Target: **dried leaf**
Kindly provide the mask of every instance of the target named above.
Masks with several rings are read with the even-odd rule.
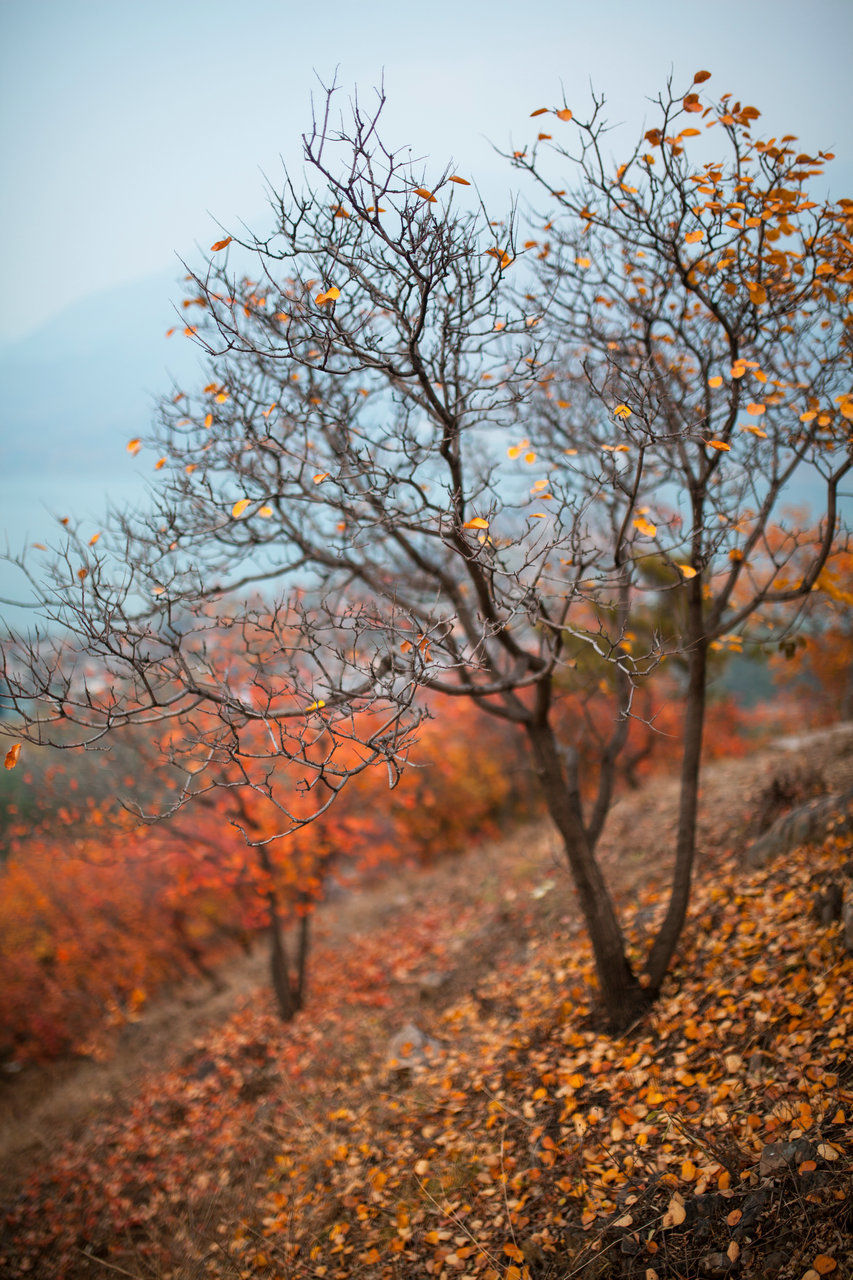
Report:
[[[250,499],[244,498],[235,503],[232,508],[231,512],[233,519],[240,519],[250,504]]]
[[[217,252],[222,250],[228,246],[232,241],[232,237],[229,236],[214,243],[211,247],[211,252]]]
[[[8,749],[5,755],[4,765],[7,770],[11,770],[15,768],[18,762],[21,750],[21,743],[16,743]]]

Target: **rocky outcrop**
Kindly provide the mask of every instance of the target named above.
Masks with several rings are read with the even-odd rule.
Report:
[[[820,797],[801,806],[776,820],[769,829],[749,845],[744,854],[744,860],[749,869],[761,869],[776,857],[783,855],[801,845],[821,840],[831,832],[853,831],[853,788],[843,793]]]

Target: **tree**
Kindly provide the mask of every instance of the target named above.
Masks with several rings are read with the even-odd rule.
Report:
[[[278,810],[280,837],[324,811],[352,775],[384,762],[393,782],[406,760],[425,692],[470,700],[523,733],[568,861],[593,948],[602,1005],[613,1028],[625,1028],[657,994],[677,943],[689,901],[709,647],[748,625],[760,608],[807,598],[837,536],[837,484],[849,468],[849,306],[851,206],[807,202],[804,185],[823,163],[750,137],[755,109],[674,94],[670,85],[659,101],[660,122],[612,177],[604,160],[602,103],[579,125],[566,105],[551,113],[580,149],[550,145],[548,156],[578,177],[571,195],[545,174],[545,135],[512,158],[555,207],[517,253],[517,216],[495,223],[450,169],[434,177],[380,140],[382,95],[371,112],[354,100],[349,126],[335,120],[333,88],[303,145],[315,186],[273,194],[275,228],[268,237],[218,240],[185,305],[200,316],[187,330],[210,354],[210,377],[203,390],[165,400],[155,435],[158,481],[152,513],[112,517],[111,555],[70,532],[42,593],[43,610],[112,681],[94,692],[61,640],[15,638],[5,671],[32,738],[48,734],[52,717],[79,721],[90,741],[134,718],[162,721],[169,758],[185,770],[181,802],[222,783],[259,793]],[[632,968],[614,903],[595,855],[628,737],[636,688],[676,650],[687,662],[679,834],[670,903],[642,974]],[[826,502],[819,541],[804,567],[791,577],[803,540],[796,526],[770,551],[765,531],[789,484],[804,465],[823,480]],[[590,784],[560,705],[575,675],[610,698],[611,718]],[[699,112],[721,128],[727,159],[691,165],[687,152]],[[284,756],[304,771],[298,801],[275,790],[276,762]],[[644,626],[651,589],[672,605],[666,632]],[[262,590],[259,602],[241,603],[249,584]]]

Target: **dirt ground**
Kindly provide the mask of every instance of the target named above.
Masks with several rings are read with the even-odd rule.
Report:
[[[128,1102],[148,1075],[177,1066],[188,1051],[243,1003],[268,1000],[266,948],[260,941],[250,954],[235,957],[220,970],[218,988],[198,978],[161,995],[115,1035],[110,1054],[103,1060],[77,1059],[24,1067],[0,1076],[0,1196],[23,1179],[28,1170],[48,1160],[57,1142],[82,1134],[90,1118]],[[425,870],[394,871],[388,878],[324,904],[317,915],[313,944],[316,950],[339,947],[355,934],[365,934],[413,903],[439,879],[442,891],[462,903],[469,883],[489,879],[506,888],[506,878],[523,879],[525,893],[541,884],[561,929],[580,929],[570,885],[553,830],[544,822],[517,829],[501,841],[485,843]],[[779,741],[755,755],[708,764],[703,773],[698,847],[700,862],[703,850],[745,847],[755,830],[756,814],[766,821],[773,779],[793,780],[791,790],[818,786],[829,794],[853,788],[853,723]],[[664,871],[674,843],[678,786],[676,778],[654,775],[637,790],[624,793],[613,807],[600,847],[601,859],[626,919],[630,921],[633,890],[647,878],[650,864]],[[472,982],[469,956],[457,972],[444,976],[451,988]]]

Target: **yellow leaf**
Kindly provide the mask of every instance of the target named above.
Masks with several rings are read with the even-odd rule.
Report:
[[[250,505],[250,500],[246,498],[239,500],[233,505],[231,513],[234,519],[239,519]]]
[[[730,451],[731,446],[727,443],[716,439],[711,439],[706,443],[712,448],[719,451]]]
[[[263,518],[270,518],[273,514],[273,510],[269,505],[264,505],[258,510],[258,515]]]
[[[615,417],[622,419],[628,419],[631,415],[631,410],[626,404],[620,404],[613,411]]]
[[[211,429],[213,422],[213,415],[209,412],[205,417],[204,422],[204,427],[207,429]]]
[[[5,759],[4,763],[7,770],[11,770],[15,768],[18,762],[21,750],[21,743],[16,743],[9,748],[5,755]]]
[[[90,539],[88,545],[92,546],[100,539],[101,533],[97,531]]]
[[[471,185],[469,181],[457,175],[451,175],[448,180],[451,182],[461,185]]]
[[[571,121],[573,114],[571,110],[567,108],[555,111],[556,117],[562,121],[567,122]]]
[[[698,571],[692,566],[688,564],[678,564],[677,566],[684,578],[691,579],[695,577]]]
[[[464,523],[462,527],[465,529],[489,529],[489,522],[485,519],[481,517],[473,517],[472,519]]]
[[[423,199],[429,202],[436,202],[436,197],[428,189],[420,187],[414,188],[414,193]]]
[[[232,237],[229,236],[214,243],[211,247],[211,251],[217,252],[227,247],[232,241]]]
[[[700,229],[696,229],[685,236],[685,243],[690,244],[696,243],[702,240],[704,236],[704,232]]]
[[[529,464],[533,464],[536,460],[536,453],[532,451],[528,451],[524,456],[524,461]]]
[[[668,1227],[681,1225],[685,1221],[686,1212],[682,1198],[677,1192],[672,1198],[664,1215],[662,1224],[664,1228]]]
[[[328,477],[330,473],[326,472],[321,472],[323,473],[318,473],[313,476],[313,483],[316,485],[321,483]]]
[[[576,258],[576,264],[583,269],[588,269],[591,265],[591,260],[587,257],[583,256]]]
[[[126,447],[128,452],[132,455],[136,455],[142,447],[140,438],[133,438],[128,443]]]
[[[656,525],[641,516],[633,521],[633,525],[638,531],[647,536],[651,537],[655,536],[657,529]]]
[[[310,712],[321,709],[326,706],[325,700],[319,699],[307,706],[306,708],[306,712]]]

